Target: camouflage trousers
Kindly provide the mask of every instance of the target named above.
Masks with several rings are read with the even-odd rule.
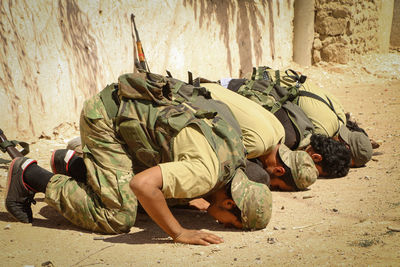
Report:
[[[137,199],[128,185],[133,176],[132,169],[132,162],[121,141],[115,134],[113,123],[108,117],[100,97],[96,95],[85,102],[80,119],[80,127],[84,161],[87,168],[87,183],[80,183],[65,175],[54,175],[47,186],[45,199],[48,204],[53,207],[72,223],[89,230],[106,233],[115,233],[128,232],[135,222],[137,209]]]

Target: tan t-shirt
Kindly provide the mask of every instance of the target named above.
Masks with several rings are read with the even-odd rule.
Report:
[[[201,85],[210,91],[213,99],[218,100],[224,103],[229,107],[239,123],[243,137],[243,142],[248,153],[247,158],[256,158],[270,152],[279,142],[285,138],[285,132],[283,126],[273,114],[254,102],[218,84],[212,83],[205,83]]]
[[[339,129],[342,124],[338,119],[334,112],[324,103],[319,100],[305,96],[301,96],[299,99],[299,105],[312,122],[315,128],[315,133],[324,135],[330,137],[332,137],[337,134]],[[309,91],[323,98],[329,103],[328,98],[330,99],[336,112],[342,120],[346,123],[346,118],[345,113],[343,107],[335,96],[323,89],[308,81],[307,80],[299,90]]]
[[[194,198],[200,196],[209,192],[213,189],[217,182],[219,173],[219,161],[215,153],[205,137],[196,125],[186,127],[180,131],[176,137],[172,140],[173,144],[173,162],[159,164],[162,172],[163,182],[162,191],[166,199],[171,198]]]

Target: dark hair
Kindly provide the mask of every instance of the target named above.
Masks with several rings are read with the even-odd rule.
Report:
[[[358,126],[357,122],[350,119],[350,113],[346,113],[346,126],[349,130],[353,132],[355,131],[364,133],[367,137],[368,135],[364,129]]]
[[[229,211],[241,222],[242,222],[241,211],[237,206],[235,206],[230,210]]]
[[[279,153],[277,153],[279,162],[283,167],[285,171],[284,175],[280,176],[279,175],[279,180],[280,179],[285,182],[288,186],[295,188],[297,191],[298,189],[298,188],[294,180],[292,175],[291,170],[283,161],[281,158]]]
[[[339,142],[325,136],[318,134],[313,134],[311,137],[310,143],[314,151],[322,156],[321,167],[322,165],[322,170],[326,173],[328,177],[332,178],[337,177],[341,177],[346,176],[348,172],[350,167],[351,159],[351,153],[344,143]]]

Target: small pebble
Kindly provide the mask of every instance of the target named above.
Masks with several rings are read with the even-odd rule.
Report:
[[[279,230],[279,228],[275,226],[274,225],[273,230]]]
[[[399,232],[400,232],[400,227],[398,227],[388,226],[387,229],[392,231]]]
[[[334,212],[338,212],[338,209],[334,208],[331,210]]]
[[[11,225],[10,224],[6,224],[8,225],[5,225],[4,230],[8,230],[11,229]]]

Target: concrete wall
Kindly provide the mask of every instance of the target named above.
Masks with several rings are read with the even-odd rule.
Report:
[[[175,77],[186,80],[186,71],[191,70],[194,75],[215,79],[227,76],[239,76],[250,71],[253,65],[268,65],[277,67],[288,64],[292,59],[293,0],[266,0],[252,1],[230,0],[155,0],[121,1],[98,0],[87,1],[69,0],[33,0],[1,0],[0,5],[0,103],[2,114],[0,118],[0,125],[9,139],[28,139],[42,134],[49,135],[57,125],[63,122],[77,122],[83,101],[100,90],[107,84],[115,81],[120,74],[133,71],[133,44],[130,20],[130,14],[135,13],[138,28],[151,71],[164,74],[166,69],[170,70]]]
[[[400,0],[395,0],[394,3],[394,7],[392,25],[391,29],[390,42],[390,46],[392,46],[394,48],[400,49]]]
[[[393,6],[393,0],[316,0],[316,9],[315,32],[313,58],[314,62],[325,61],[336,62],[344,64],[348,62],[352,55],[357,54],[364,54],[372,52],[381,53],[387,52],[389,47],[390,28]]]
[[[312,51],[314,36],[314,0],[296,0],[294,6],[294,29],[293,52],[293,60],[298,63],[305,66],[310,66],[312,63]]]

